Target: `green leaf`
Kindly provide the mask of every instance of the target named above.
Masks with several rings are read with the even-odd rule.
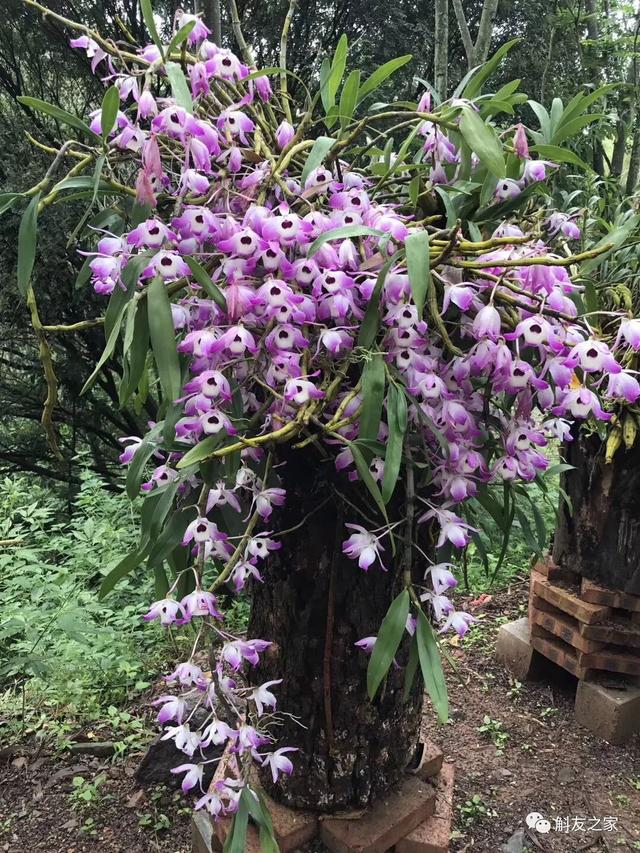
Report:
[[[550,142],[558,146],[567,139],[576,135],[585,127],[606,117],[602,114],[589,114],[575,118],[568,122],[564,123],[554,132]]]
[[[104,325],[105,335],[108,339],[116,324],[121,323],[124,309],[136,292],[140,274],[148,263],[149,257],[148,252],[131,258],[123,271],[121,277],[124,289],[116,285],[111,294],[105,315],[105,321]]]
[[[432,627],[421,608],[418,615],[416,635],[417,639],[419,660],[425,686],[440,722],[446,723],[448,719],[448,703],[447,688],[438,647]]]
[[[212,280],[208,272],[192,256],[185,256],[185,260],[191,271],[196,281],[213,301],[226,313],[227,311],[227,305],[226,300],[222,292]]]
[[[328,57],[324,57],[322,61],[319,74],[320,82],[320,94],[322,103],[325,109],[325,113],[328,113],[330,109],[333,105],[329,97],[329,87],[328,83],[331,70],[331,63]]]
[[[168,47],[166,55],[168,59],[173,52],[182,45],[196,25],[196,21],[192,20],[178,30],[172,39]]]
[[[193,113],[193,103],[190,90],[187,83],[185,76],[179,64],[172,62],[167,62],[165,68],[171,87],[173,95],[178,105],[183,108],[189,113]]]
[[[26,298],[30,283],[35,260],[37,241],[37,230],[38,206],[40,199],[40,193],[37,193],[31,200],[22,216],[19,228],[18,239],[17,282],[20,293]]]
[[[115,126],[120,102],[120,96],[117,86],[113,85],[107,89],[103,98],[101,112],[101,133],[102,137],[105,141]]]
[[[158,448],[158,442],[160,431],[160,425],[158,425],[145,435],[132,460],[128,467],[126,479],[126,493],[132,501],[140,492],[140,488],[145,468],[147,463],[153,454]]]
[[[430,280],[429,238],[427,232],[420,230],[412,233],[405,239],[405,245],[407,268],[411,286],[412,295],[417,308],[419,318],[422,319],[423,311]]]
[[[603,85],[589,94],[582,92],[577,93],[568,103],[563,112],[560,127],[564,124],[587,110],[592,104],[620,86],[616,83]]]
[[[540,154],[542,158],[555,162],[562,163],[570,163],[586,171],[592,171],[592,168],[575,153],[572,150],[549,144],[538,144],[530,146],[530,150]]]
[[[183,538],[186,529],[189,523],[195,519],[197,515],[197,508],[193,505],[180,510],[173,514],[161,533],[153,543],[148,556],[148,565],[151,567],[160,563],[179,545]]]
[[[246,838],[247,834],[249,813],[246,798],[241,795],[238,808],[234,816],[223,847],[223,853],[245,853],[246,847]]]
[[[162,42],[159,36],[154,18],[151,0],[140,0],[140,4],[145,24],[150,35],[154,43],[160,52],[161,56],[164,56]]]
[[[358,439],[376,440],[379,428],[384,397],[386,375],[384,362],[381,353],[375,353],[371,359],[366,362],[362,372],[362,411],[360,418]]]
[[[326,83],[327,91],[327,97],[330,107],[334,105],[336,94],[344,73],[346,66],[348,47],[348,40],[346,34],[343,33],[340,38],[336,47]]]
[[[145,557],[136,549],[122,559],[107,575],[103,580],[99,589],[98,596],[102,600],[115,586],[119,581],[136,568],[137,568]]]
[[[357,445],[353,442],[347,441],[360,477],[363,482],[372,496],[377,507],[387,523],[389,523],[385,505],[376,482],[370,472],[369,467],[362,453]],[[392,550],[395,554],[395,544],[393,538],[391,538]]]
[[[387,411],[388,435],[386,448],[383,479],[381,492],[383,500],[386,505],[391,498],[395,489],[401,465],[405,434],[407,427],[407,403],[404,391],[392,383],[389,387],[387,399]]]
[[[267,807],[260,793],[248,785],[243,790],[241,794],[246,800],[247,808],[251,817],[258,826],[259,830],[260,844],[261,853],[279,853],[279,847],[276,841],[274,833],[273,823]]]
[[[386,676],[403,637],[410,608],[410,597],[407,589],[403,589],[391,604],[381,624],[369,661],[367,671],[367,690],[369,698],[373,700],[381,683]]]
[[[388,61],[374,71],[364,82],[360,87],[357,99],[357,103],[359,103],[382,84],[389,77],[406,64],[412,59],[412,55],[407,54]]]
[[[639,214],[633,214],[623,225],[615,227],[593,246],[592,249],[600,249],[606,246],[611,246],[611,249],[587,261],[581,265],[580,272],[581,277],[587,275],[600,265],[610,255],[613,250],[618,248],[624,244],[636,228],[640,220]]]
[[[199,442],[184,455],[177,463],[177,468],[182,469],[208,458],[221,444],[226,435],[226,431],[221,431],[220,433],[208,436]]]
[[[156,275],[149,286],[148,293],[148,314],[150,338],[153,352],[164,397],[166,401],[173,402],[179,397],[181,389],[181,369],[177,351],[170,303],[164,282],[161,277]]]
[[[348,238],[364,236],[388,237],[388,234],[378,229],[362,225],[348,225],[324,232],[312,242],[307,251],[307,258],[313,257],[326,242]]]
[[[474,74],[462,93],[462,97],[471,100],[479,95],[486,80],[492,75],[508,52],[522,39],[516,38],[504,44],[482,65],[477,69],[477,73]]]
[[[60,122],[70,126],[88,136],[95,142],[102,142],[101,138],[91,130],[86,123],[76,116],[56,106],[32,97],[24,96],[19,96],[17,99],[19,103],[32,109],[50,116]]]
[[[383,286],[390,269],[396,262],[401,251],[397,251],[388,259],[382,267],[379,273],[362,321],[358,337],[358,346],[370,349],[375,340],[379,324],[379,306],[380,298]]]
[[[0,196],[0,214],[1,214],[9,210],[14,206],[18,199],[22,198],[22,194],[18,193],[2,193]]]
[[[149,332],[147,308],[146,302],[130,302],[128,309],[129,313],[125,330],[125,338],[123,344],[123,354],[125,358],[125,368],[119,390],[119,400],[120,406],[124,406],[134,391],[138,386],[146,365],[146,361],[149,345]]]
[[[408,663],[406,664],[403,694],[403,701],[406,702],[410,695],[419,662],[419,657],[417,636],[415,633],[411,641]]]
[[[302,171],[300,180],[303,185],[311,172],[320,166],[336,141],[333,137],[320,136],[315,140]]]
[[[482,163],[497,177],[504,177],[506,173],[506,168],[501,144],[492,127],[486,124],[479,115],[472,107],[463,106],[459,127],[462,135],[468,145],[477,155]]]
[[[528,104],[536,115],[538,119],[543,138],[547,142],[551,142],[551,126],[549,114],[543,105],[533,100],[529,100]]]
[[[345,128],[351,120],[356,106],[358,93],[360,84],[360,70],[354,70],[348,76],[343,88],[340,99],[339,110],[339,117],[341,128]]]

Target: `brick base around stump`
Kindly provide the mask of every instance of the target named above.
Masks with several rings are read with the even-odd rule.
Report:
[[[355,817],[345,816],[322,816],[298,811],[276,803],[263,792],[264,797],[272,818],[276,839],[282,853],[291,853],[318,836],[332,853],[448,853],[453,811],[454,768],[452,764],[443,764],[443,753],[434,743],[428,742],[423,746],[420,763],[414,771],[409,773],[396,789],[377,801],[365,812]],[[231,825],[230,818],[214,822],[205,812],[194,813],[192,824],[193,853],[214,853],[221,850]],[[250,824],[243,853],[262,853],[256,828]]]

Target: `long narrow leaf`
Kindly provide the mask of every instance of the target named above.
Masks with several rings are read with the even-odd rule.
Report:
[[[391,604],[381,624],[369,661],[367,671],[367,693],[372,701],[380,685],[387,674],[401,641],[405,630],[410,604],[410,597],[407,589],[403,589]]]
[[[193,113],[193,103],[191,94],[184,74],[181,67],[177,63],[171,62],[167,62],[165,68],[171,87],[173,95],[178,105],[185,109],[188,113]]]
[[[447,688],[438,647],[432,627],[422,610],[419,610],[416,632],[420,665],[425,685],[438,718],[442,723],[446,723],[448,719],[448,703]]]
[[[496,177],[504,177],[506,173],[506,167],[501,144],[493,129],[483,121],[479,114],[471,106],[464,106],[459,125],[461,134],[469,146],[477,155],[484,166]]]
[[[392,496],[396,486],[401,465],[405,434],[407,427],[407,404],[404,391],[399,389],[395,384],[390,384],[387,399],[387,410],[388,434],[385,457],[383,481],[381,490],[383,501],[387,504]]]
[[[23,215],[20,223],[18,239],[17,284],[20,292],[25,299],[30,285],[31,277],[35,260],[37,241],[37,230],[38,206],[40,199],[40,192],[32,198]]]
[[[153,352],[163,393],[165,400],[171,402],[177,399],[180,394],[181,386],[181,372],[179,359],[177,351],[170,303],[164,282],[160,277],[156,275],[149,286],[148,297],[148,314],[150,337]]]
[[[101,134],[105,141],[115,126],[120,102],[120,95],[117,86],[113,85],[106,90],[102,103],[100,123],[101,125]]]
[[[430,280],[429,240],[427,231],[416,231],[408,236],[405,241],[407,267],[413,299],[417,307],[419,319],[422,319],[423,311]]]
[[[227,311],[227,305],[226,300],[222,292],[212,280],[207,271],[192,257],[186,255],[185,260],[189,267],[196,281],[203,289],[211,299],[213,299],[220,308],[226,313]]]
[[[362,412],[360,416],[359,432],[358,439],[376,440],[379,428],[383,405],[386,373],[381,353],[376,353],[365,365],[362,374]]]
[[[64,124],[68,125],[79,131],[89,137],[95,142],[101,142],[100,137],[92,131],[86,123],[76,116],[52,104],[27,96],[21,96],[17,98],[19,103],[32,109],[45,114]]]
[[[412,54],[407,54],[388,61],[374,71],[363,83],[360,87],[358,94],[357,101],[359,103],[382,84],[389,77],[406,64],[412,59]]]

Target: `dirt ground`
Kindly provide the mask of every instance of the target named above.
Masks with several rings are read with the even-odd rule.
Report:
[[[609,746],[576,724],[573,715],[574,682],[560,671],[550,680],[519,685],[492,657],[499,624],[524,614],[527,590],[524,581],[474,608],[481,621],[469,637],[448,647],[459,673],[450,677],[451,720],[446,727],[438,726],[427,713],[424,730],[456,765],[455,823],[450,852],[517,853],[640,850],[640,736],[624,747]],[[133,777],[138,757],[132,756],[120,764],[94,757],[35,755],[28,748],[5,756],[0,763],[0,852],[5,853],[186,853],[190,850],[189,804],[172,792],[139,789]],[[74,807],[74,777],[84,777],[88,791],[99,774],[106,778],[83,808]],[[535,811],[552,824],[547,834],[526,829],[525,818]]]

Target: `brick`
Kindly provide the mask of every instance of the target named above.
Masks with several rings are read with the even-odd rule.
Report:
[[[532,573],[531,589],[533,594],[538,596],[559,609],[582,622],[587,624],[602,623],[610,617],[611,611],[609,607],[582,601],[578,596],[567,589],[554,585],[537,573]]]
[[[453,815],[454,773],[454,765],[445,763],[437,780],[435,813],[396,844],[394,853],[448,853]]]
[[[496,657],[520,682],[530,678],[534,678],[542,674],[542,660],[530,641],[530,632],[528,619],[524,617],[518,620],[501,626],[498,635],[496,650]]]
[[[579,665],[583,667],[606,671],[631,675],[640,675],[640,655],[632,653],[623,648],[610,646],[603,651],[588,653],[578,652],[577,657]]]
[[[332,853],[383,853],[407,835],[435,812],[436,790],[434,785],[415,776],[407,777],[394,791],[374,802],[364,815],[356,819],[325,818],[320,820],[320,838]]]
[[[640,612],[640,596],[634,596],[623,592],[610,589],[598,585],[586,578],[582,578],[581,595],[583,600],[597,604],[605,605],[614,608],[635,612]]]
[[[533,607],[530,616],[532,635],[540,635],[539,630],[541,628],[552,634],[578,650],[587,653],[600,651],[606,648],[606,644],[583,636],[580,632],[579,627],[580,623],[548,604],[549,609],[541,611]]]
[[[627,625],[618,622],[604,625],[588,625],[580,624],[579,629],[581,634],[586,638],[609,644],[613,644],[627,647],[640,648],[640,626],[634,626],[630,621]]]
[[[612,744],[624,744],[636,733],[640,731],[640,687],[628,686],[624,689],[617,689],[590,682],[580,682],[576,693],[575,716],[578,722]]]
[[[422,779],[431,779],[439,774],[443,763],[443,751],[432,741],[428,739],[425,742],[420,744],[421,752],[420,762],[418,766],[410,772]]]
[[[580,666],[577,659],[577,653],[572,647],[550,634],[541,629],[540,635],[531,637],[531,644],[542,655],[574,675],[580,679],[586,677],[587,671],[585,667]]]
[[[556,565],[550,557],[538,561],[533,568],[533,572],[541,575],[552,582],[559,581],[567,583],[578,583],[580,577],[577,573],[567,569],[562,568]]]

